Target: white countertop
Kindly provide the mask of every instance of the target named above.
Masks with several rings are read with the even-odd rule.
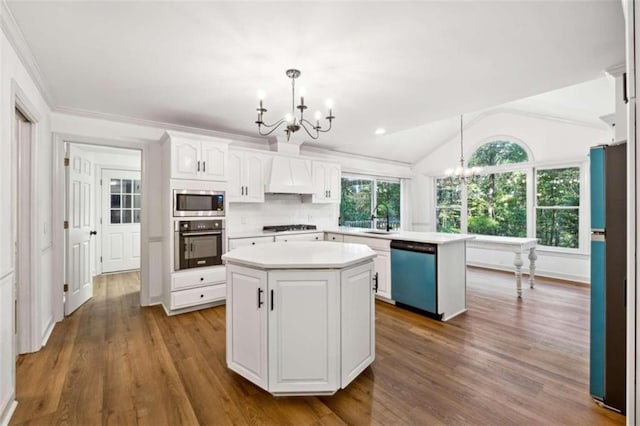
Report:
[[[250,238],[279,235],[301,234],[312,233],[327,232],[348,235],[352,235],[369,238],[374,238],[392,240],[398,240],[436,244],[444,244],[470,240],[475,238],[475,236],[466,234],[456,234],[433,232],[422,232],[402,231],[397,233],[381,234],[375,234],[367,233],[371,229],[344,227],[337,227],[333,228],[327,228],[314,230],[294,231],[276,232],[254,231],[235,233],[228,234],[228,238]]]
[[[316,242],[308,242],[281,242],[265,245],[245,246],[227,252],[221,258],[227,262],[268,269],[339,269],[374,258],[377,254],[366,245],[320,241]]]
[[[419,242],[435,244],[445,244],[459,242],[474,239],[474,235],[462,234],[456,234],[433,232],[424,232],[402,231],[396,233],[382,234],[377,234],[367,233],[368,229],[341,227],[324,229],[325,232],[335,233],[347,235],[354,235],[369,238],[377,238],[391,240],[398,240],[414,242]]]

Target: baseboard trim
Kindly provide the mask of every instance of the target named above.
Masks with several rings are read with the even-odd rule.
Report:
[[[547,279],[551,279],[574,283],[580,285],[590,287],[590,278],[578,275],[560,273],[553,271],[549,271],[536,269],[535,274],[536,277],[543,277]],[[514,267],[498,265],[482,262],[471,262],[467,261],[467,266],[476,267],[480,268],[514,273]],[[523,275],[529,275],[529,270],[523,266],[522,271]]]
[[[44,334],[44,336],[42,340],[41,347],[47,346],[46,345],[55,327],[56,323],[52,320],[49,324],[47,329]]]
[[[16,400],[12,400],[5,409],[1,416],[0,417],[0,426],[8,426],[10,420],[15,411],[16,408],[18,404]]]

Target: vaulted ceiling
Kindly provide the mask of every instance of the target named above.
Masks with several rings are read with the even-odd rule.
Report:
[[[514,1],[338,2],[114,2],[8,1],[8,5],[36,61],[55,108],[62,111],[87,111],[256,136],[256,90],[266,91],[266,120],[275,121],[291,107],[290,81],[284,71],[294,66],[303,72],[296,84],[306,87],[305,99],[311,112],[324,108],[325,97],[334,99],[335,128],[312,144],[331,149],[412,163],[443,141],[440,134],[429,130],[428,124],[459,115],[601,77],[605,69],[624,62],[624,21],[620,0],[584,1]],[[378,126],[388,129],[384,138],[373,134]],[[581,113],[566,102],[557,109]]]

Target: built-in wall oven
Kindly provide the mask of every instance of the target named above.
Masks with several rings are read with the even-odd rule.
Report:
[[[210,219],[206,220],[182,220],[174,222],[174,270],[176,271],[193,268],[222,265],[222,261],[221,257],[225,249],[225,242],[224,219]]]
[[[225,216],[225,191],[189,190],[183,189],[181,190],[174,190],[173,203],[173,217],[200,217]]]

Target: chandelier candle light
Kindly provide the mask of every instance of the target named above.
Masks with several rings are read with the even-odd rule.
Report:
[[[288,69],[285,74],[291,79],[292,87],[291,113],[287,113],[282,119],[272,124],[268,124],[263,121],[263,114],[268,111],[263,105],[263,100],[264,94],[259,91],[259,98],[258,117],[256,123],[258,127],[259,134],[263,136],[268,136],[282,125],[286,123],[285,131],[288,141],[292,133],[296,132],[302,128],[313,140],[318,139],[320,133],[330,132],[334,117],[332,114],[332,101],[328,100],[326,105],[330,112],[326,118],[329,122],[328,129],[321,129],[320,120],[322,115],[319,111],[315,113],[315,125],[304,117],[304,111],[308,108],[304,103],[304,93],[301,93],[299,106],[295,106],[295,81],[302,73],[296,69]],[[295,109],[299,109],[299,118],[295,114]],[[262,126],[270,130],[263,133]]]
[[[450,178],[456,178],[460,179],[462,183],[466,183],[467,178],[476,175],[480,173],[482,169],[479,167],[465,167],[463,139],[463,114],[460,117],[460,165],[455,168],[449,168],[445,170],[445,175]]]

